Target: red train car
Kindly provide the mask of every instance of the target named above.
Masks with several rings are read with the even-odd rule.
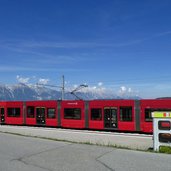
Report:
[[[6,102],[0,102],[0,124],[5,124],[5,114]]]
[[[140,108],[141,112],[140,115],[141,119],[140,122],[141,132],[152,133],[153,129],[152,128],[152,112],[157,111],[171,111],[171,99],[148,99],[144,100],[141,100],[140,103]]]
[[[82,129],[85,128],[85,102],[81,100],[65,100],[61,102],[60,118],[61,122],[60,125],[61,127],[70,128],[78,128]]]
[[[135,106],[136,105],[134,100],[94,100],[89,102],[89,110],[88,114],[89,126],[90,129],[99,129],[116,130],[135,131],[137,130],[135,122],[136,124]]]
[[[14,102],[3,102],[4,104],[4,114],[5,122],[3,123],[7,124],[18,125],[23,125],[24,123],[24,117],[23,106],[23,102],[19,101],[16,102],[12,101]]]
[[[58,125],[58,118],[57,113],[58,107],[57,101],[29,101],[24,103],[25,113],[25,124],[28,125],[35,125],[46,126],[50,126],[57,127]]]
[[[137,132],[152,133],[152,120],[151,113],[154,111],[171,111],[171,99],[154,99],[148,100],[92,100],[88,101],[78,100],[71,100],[57,101],[53,100],[47,101],[31,101],[21,102],[23,101],[0,102],[0,124],[24,125],[43,126],[59,127],[66,128],[89,129],[103,130],[122,131]]]

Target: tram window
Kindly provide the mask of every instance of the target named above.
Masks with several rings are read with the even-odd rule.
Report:
[[[4,108],[0,108],[0,114],[3,115],[4,115],[5,111],[4,113]]]
[[[7,116],[10,117],[20,117],[20,108],[8,108],[7,111]]]
[[[81,109],[79,108],[65,108],[64,111],[64,118],[67,119],[71,119],[80,120],[81,118]]]
[[[91,120],[102,120],[102,110],[99,108],[95,108],[91,109]]]
[[[123,121],[132,121],[132,107],[120,107],[120,120]]]
[[[170,121],[160,121],[159,120],[158,125],[159,130],[170,130],[171,126],[171,125]]]
[[[48,109],[47,114],[47,118],[55,118],[55,109],[53,108],[48,108],[47,111]]]
[[[45,108],[41,107],[37,107],[39,108],[36,108],[36,114],[39,115],[44,116],[45,114]]]
[[[32,106],[28,106],[27,111],[27,118],[34,118],[34,107]]]
[[[151,109],[145,109],[145,121],[148,122],[152,122],[152,114],[153,110]]]

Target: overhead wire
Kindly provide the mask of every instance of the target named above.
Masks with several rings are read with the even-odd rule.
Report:
[[[117,79],[110,81],[104,81],[100,80],[95,82],[96,81],[87,81],[86,84],[90,86],[94,86],[98,84],[100,82],[102,82],[102,85],[114,86],[118,86],[122,84],[126,84],[130,85],[131,84],[136,85],[144,83],[144,84],[148,84],[151,85],[149,84],[161,83],[162,81],[165,82],[170,82],[171,85],[171,76],[167,75],[168,76],[160,76],[162,75],[155,77],[138,78],[131,78],[121,79]],[[71,82],[70,83],[72,86]]]

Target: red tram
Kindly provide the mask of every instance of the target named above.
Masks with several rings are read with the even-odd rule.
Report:
[[[171,111],[171,99],[152,99],[150,100],[92,100],[88,101],[78,100],[69,100],[57,101],[53,100],[47,101],[4,101],[0,102],[0,124],[17,125],[47,126],[54,127],[85,129],[105,130],[118,131],[140,132],[147,133],[152,133],[152,120],[151,113],[154,111]]]

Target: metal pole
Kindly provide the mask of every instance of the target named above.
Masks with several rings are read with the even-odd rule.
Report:
[[[65,85],[64,74],[62,77],[62,87],[61,85],[62,89],[62,98],[60,99],[64,100],[65,89]]]
[[[61,100],[64,100],[65,98],[65,82],[64,75],[62,75],[62,85],[60,86],[53,85],[43,84],[37,83],[37,85],[39,85],[51,87],[57,87],[61,89]]]

